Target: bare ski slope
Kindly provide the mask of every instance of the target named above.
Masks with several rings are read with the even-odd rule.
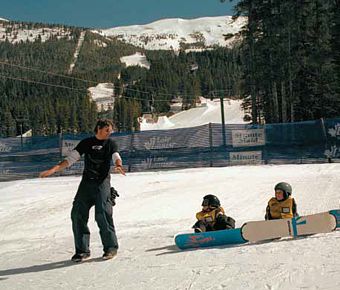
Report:
[[[275,183],[283,181],[291,182],[300,215],[340,208],[340,164],[319,164],[317,165],[246,166],[240,167],[191,169],[155,172],[133,173],[126,176],[112,175],[112,182],[120,194],[114,212],[114,219],[120,246],[119,255],[113,260],[101,261],[102,250],[97,226],[94,221],[94,210],[91,210],[90,219],[92,260],[81,264],[75,264],[69,261],[73,253],[73,241],[70,216],[72,201],[81,177],[53,177],[0,183],[0,289],[118,289],[122,290],[139,289],[191,289],[340,289],[340,231],[324,234],[320,234],[297,240],[283,239],[274,242],[184,251],[178,250],[174,245],[173,237],[177,232],[189,231],[195,220],[195,213],[199,211],[202,198],[206,193],[214,193],[219,197],[228,215],[235,218],[239,227],[246,221],[263,219],[267,202],[272,195]]]

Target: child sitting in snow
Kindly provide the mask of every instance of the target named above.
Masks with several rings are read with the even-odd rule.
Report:
[[[204,196],[202,204],[202,210],[196,214],[197,221],[193,227],[196,233],[201,232],[220,230],[231,229],[235,228],[235,221],[233,218],[226,216],[224,210],[221,206],[219,199],[214,195],[209,194],[209,195]]]
[[[291,197],[292,189],[291,185],[285,182],[280,182],[274,187],[275,193],[275,197],[272,197],[269,201],[266,210],[265,220],[280,219],[290,218],[298,216],[297,211],[297,207],[294,198]]]

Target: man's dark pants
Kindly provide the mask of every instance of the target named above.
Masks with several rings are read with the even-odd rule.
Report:
[[[95,207],[95,219],[100,230],[100,234],[104,252],[119,249],[112,216],[112,205],[110,199],[110,175],[101,184],[97,181],[84,178],[82,179],[73,203],[73,207],[71,212],[72,226],[74,237],[76,253],[90,253],[89,245],[90,241],[90,232],[87,225],[89,217],[90,208],[94,205]]]

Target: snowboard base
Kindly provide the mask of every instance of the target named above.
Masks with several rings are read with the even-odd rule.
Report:
[[[238,244],[246,243],[247,241],[242,237],[241,233],[241,229],[232,229],[228,230],[213,231],[200,233],[193,233],[177,234],[175,237],[175,242],[177,246],[181,249],[195,248],[202,247],[209,247],[225,245]]]

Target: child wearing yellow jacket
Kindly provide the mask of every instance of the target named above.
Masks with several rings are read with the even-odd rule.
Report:
[[[231,229],[235,228],[235,221],[233,218],[226,216],[224,210],[221,206],[219,199],[214,195],[209,194],[209,195],[204,196],[202,204],[202,210],[196,214],[197,221],[193,226],[195,233],[202,232],[220,230]]]
[[[291,185],[285,182],[280,182],[274,188],[275,192],[275,196],[270,199],[267,206],[266,211],[265,220],[279,219],[292,218],[298,216],[296,202],[291,196],[292,192],[292,188]]]

